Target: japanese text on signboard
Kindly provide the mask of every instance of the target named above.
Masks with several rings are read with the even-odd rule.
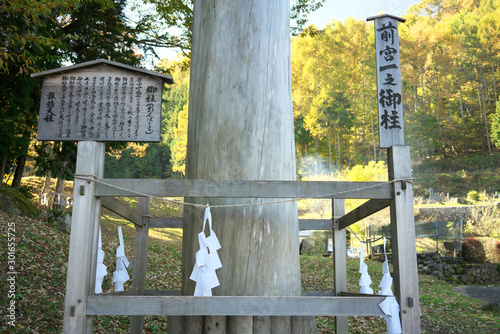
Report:
[[[87,75],[62,75],[43,87],[40,111],[40,118],[38,136],[38,140],[84,140],[107,141],[159,141],[161,104],[161,81],[149,80],[133,75]]]
[[[377,93],[379,116],[380,142],[380,147],[387,147],[404,144],[403,129],[403,117],[400,64],[398,28],[398,21],[389,17],[381,17],[375,19],[375,34],[376,46],[377,68],[377,85],[378,89]]]

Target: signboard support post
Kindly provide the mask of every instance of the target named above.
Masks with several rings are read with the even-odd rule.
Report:
[[[400,307],[400,314],[402,329],[403,333],[421,333],[421,324],[420,320],[421,312],[419,300],[418,276],[415,237],[414,213],[413,206],[413,186],[411,182],[404,181],[411,179],[411,159],[409,146],[392,146],[388,151],[389,181],[402,180],[393,183],[394,189],[394,196],[390,206],[391,221],[392,247],[394,275],[394,283],[395,295],[398,300]]]
[[[64,333],[92,333],[92,317],[86,315],[87,297],[94,294],[97,245],[99,229],[99,222],[101,206],[99,197],[95,197],[95,183],[75,177],[74,186],[74,197],[67,277],[64,314]],[[97,179],[103,177],[105,142],[83,141],[78,143],[76,175],[81,175],[87,178]]]

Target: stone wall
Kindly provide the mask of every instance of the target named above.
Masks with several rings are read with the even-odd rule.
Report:
[[[470,214],[472,206],[457,206],[455,207],[451,206],[446,207],[421,207],[416,210],[416,216],[415,218],[416,222],[420,218],[429,217],[433,217],[434,220],[448,222],[452,221],[456,222],[461,220],[464,222],[466,222]]]
[[[453,259],[447,262],[436,253],[423,253],[421,254],[417,254],[418,267],[419,273],[432,275],[440,279],[448,280],[463,284],[500,284],[500,264],[476,264],[466,263],[461,260]]]
[[[493,264],[489,263],[481,264],[477,264],[467,263],[460,259],[448,259],[440,257],[438,253],[433,252],[431,253],[423,253],[417,254],[418,272],[422,274],[432,275],[440,279],[454,282],[460,284],[500,284],[500,264]],[[369,254],[366,259],[384,262],[384,254]],[[392,263],[392,254],[387,254],[390,263]]]

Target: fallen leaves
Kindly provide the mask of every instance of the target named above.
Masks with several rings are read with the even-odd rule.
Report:
[[[13,216],[0,211],[0,263],[6,263],[7,255],[7,236],[6,227],[9,222],[16,223],[16,269],[18,273],[16,279],[17,322],[15,327],[10,327],[4,320],[0,325],[0,333],[53,333],[62,331],[63,311],[69,241],[69,235],[61,232],[40,220]],[[465,333],[486,334],[500,331],[500,318],[496,313],[480,310],[481,302],[451,291],[454,286],[429,276],[421,275],[420,282],[423,333]],[[182,272],[182,231],[178,229],[152,229],[150,233],[148,249],[147,278],[146,289],[155,290],[180,289]],[[320,291],[333,290],[333,265],[331,257],[324,257],[324,243],[318,239],[315,248],[301,257],[302,289],[310,291]],[[110,215],[109,219],[102,219],[103,250],[106,254],[104,262],[110,269],[114,269],[115,253],[118,244],[117,225],[125,222]],[[94,333],[127,333],[129,329],[129,317],[119,316],[101,316],[94,319]],[[349,317],[349,333],[386,333],[385,320],[376,317]],[[145,321],[145,333],[165,333],[167,329],[167,318],[160,316],[146,316]],[[348,291],[354,292],[359,290],[359,259],[348,259]],[[135,234],[135,228],[131,225],[124,225],[125,254],[133,261]],[[372,287],[375,291],[382,277],[382,263],[366,261],[373,281]],[[317,317],[318,333],[332,333],[334,329],[334,317]],[[2,282],[0,289],[0,295],[5,297],[8,287],[5,283],[6,272],[3,267],[0,276]],[[112,291],[111,277],[107,276],[103,285],[103,291]],[[1,306],[1,319],[5,319],[4,297]],[[126,282],[125,289],[131,290],[131,282]]]

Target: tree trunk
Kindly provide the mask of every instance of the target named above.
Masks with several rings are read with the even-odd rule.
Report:
[[[331,141],[331,130],[329,126],[327,131],[328,147],[328,152],[329,166],[329,170],[332,171],[332,158]]]
[[[446,71],[445,70],[444,81],[445,79],[445,84],[446,98],[449,116],[450,121],[451,137],[451,142],[452,150],[455,156],[458,154],[456,147],[455,139],[454,134],[455,130],[454,129],[454,125],[450,100],[449,93],[448,79],[447,78],[448,76]]]
[[[425,93],[424,76],[424,68],[422,65],[421,72],[421,78],[422,96],[422,100],[423,112],[425,115],[426,111],[426,102]]]
[[[497,95],[496,85],[495,70],[495,69],[493,65],[491,65],[493,81],[493,86],[494,96],[495,104],[498,100]]]
[[[5,152],[1,155],[0,160],[0,188],[3,184],[3,179],[4,177],[7,164],[7,152]]]
[[[291,91],[289,10],[289,0],[258,0],[250,2],[243,0],[214,0],[210,1],[195,1],[194,14],[186,172],[187,179],[226,180],[295,180],[295,153]],[[186,198],[188,202],[213,205],[225,204],[234,205],[249,203],[257,206],[212,208],[213,228],[222,246],[218,253],[223,267],[216,271],[221,285],[212,291],[213,295],[295,296],[301,294],[297,208],[295,203],[258,205],[271,199],[216,199]],[[273,327],[277,327],[283,317],[272,317],[269,321],[259,317],[227,317],[225,321],[213,321],[215,317],[170,318],[169,328],[175,333],[270,333]],[[195,282],[188,280],[195,263],[195,253],[198,249],[198,234],[202,228],[204,209],[185,205],[184,210],[183,253],[183,295],[194,295]]]
[[[488,119],[486,111],[486,106],[484,92],[482,92],[481,97],[482,102],[483,106],[484,119],[485,125],[486,140],[487,140],[488,151],[490,155],[493,154],[492,151],[491,143],[489,134]]]
[[[60,194],[64,193],[64,187],[65,181],[63,177],[58,177],[57,180],[56,184],[56,188],[55,192]]]
[[[46,194],[48,195],[50,191],[51,183],[51,175],[50,171],[47,171],[45,175],[44,184],[42,190],[40,194],[39,200],[39,204],[42,204],[43,199],[43,195]],[[47,198],[48,200],[48,197]]]
[[[23,174],[26,161],[27,155],[23,155],[19,157],[18,156],[16,163],[16,168],[13,179],[12,183],[12,187],[19,190]]]
[[[370,114],[371,128],[372,136],[373,154],[373,158],[376,163],[377,161],[376,144],[376,139],[374,123],[373,117],[373,113],[371,111]]]

